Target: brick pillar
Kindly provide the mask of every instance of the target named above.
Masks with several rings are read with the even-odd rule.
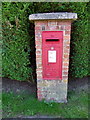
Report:
[[[70,41],[71,25],[71,21],[73,20],[69,19],[67,20],[57,19],[55,20],[48,19],[44,20],[36,20],[35,23],[35,36],[36,52],[36,63],[37,69],[36,67],[37,77],[37,96],[39,100],[46,99],[44,100],[50,101],[48,100],[53,100],[57,102],[67,102],[67,94],[68,78],[69,62],[70,45]],[[43,71],[42,67],[43,69],[42,62],[42,31],[63,31],[63,48],[62,65],[62,80],[43,80],[42,69]]]

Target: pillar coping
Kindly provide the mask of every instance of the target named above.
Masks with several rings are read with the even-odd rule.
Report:
[[[53,13],[43,13],[33,14],[29,15],[29,20],[35,21],[36,20],[66,20],[64,19],[69,20],[76,20],[77,18],[77,13],[61,12],[55,12],[57,13],[51,12]]]

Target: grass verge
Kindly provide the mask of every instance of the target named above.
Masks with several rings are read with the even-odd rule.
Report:
[[[45,101],[44,100],[42,101],[41,102],[36,99],[35,96],[31,96],[27,94],[21,94],[17,95],[11,92],[12,93],[2,93],[2,104],[3,114],[3,118],[18,117],[38,115],[42,115],[57,116],[63,118],[88,118],[88,95],[86,91],[82,91],[78,93],[79,92],[70,91],[68,94],[68,103],[53,103],[55,102],[48,103]]]

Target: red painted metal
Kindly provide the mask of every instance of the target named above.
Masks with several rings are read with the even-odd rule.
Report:
[[[43,79],[52,80],[61,80],[62,78],[62,56],[63,44],[62,46],[63,42],[63,32],[61,31],[43,31],[42,34],[42,56],[43,72]]]

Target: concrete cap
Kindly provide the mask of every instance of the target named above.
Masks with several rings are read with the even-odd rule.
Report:
[[[51,12],[53,13],[43,13],[33,14],[29,15],[29,20],[35,21],[36,20],[56,20],[65,19],[76,20],[77,18],[77,13],[73,13],[63,12],[55,12],[57,13]]]

